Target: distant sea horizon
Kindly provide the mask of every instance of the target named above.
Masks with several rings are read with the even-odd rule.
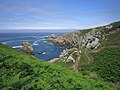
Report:
[[[0,33],[58,33],[56,32],[60,33],[58,32],[63,33],[67,32],[65,33],[75,31],[78,29],[0,29]]]

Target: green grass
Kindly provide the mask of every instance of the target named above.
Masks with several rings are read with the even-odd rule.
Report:
[[[86,29],[84,30],[79,30],[81,35],[83,36],[84,35],[93,29]]]
[[[0,90],[82,90],[114,90],[114,89],[104,82],[97,80],[99,81],[94,80],[84,76],[76,74],[69,70],[64,68],[57,65],[52,64],[39,60],[32,56],[26,55],[7,46],[2,44],[0,44]]]
[[[94,63],[92,63],[87,66],[86,65],[87,70],[88,70],[92,72],[96,72],[97,74],[98,75],[106,81],[107,81],[111,82],[116,83],[120,82],[120,59],[119,54],[120,56],[120,49],[119,47],[117,48],[105,48],[99,52],[93,54],[94,61],[92,62]]]
[[[63,67],[71,70],[71,66],[74,64],[71,60],[71,62],[67,62],[67,65],[64,61],[63,63],[63,60],[58,60],[52,63],[54,63],[55,64]]]
[[[120,21],[112,23],[113,27],[113,29],[118,28],[120,28]]]
[[[120,32],[116,32],[118,33],[111,34],[106,36],[106,39],[108,40],[102,40],[101,42],[102,46],[109,46],[116,45],[120,45]]]

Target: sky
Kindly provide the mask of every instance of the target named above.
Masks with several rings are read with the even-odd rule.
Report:
[[[0,30],[11,29],[19,29],[17,30],[26,29],[48,29],[52,30],[53,29],[70,29],[68,30],[77,29],[83,29],[95,27],[108,24],[112,22],[119,21],[120,19],[120,0],[0,0]]]

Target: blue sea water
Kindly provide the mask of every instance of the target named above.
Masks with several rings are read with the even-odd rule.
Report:
[[[60,54],[64,49],[64,47],[59,47],[55,45],[54,45],[51,43],[47,42],[44,38],[44,36],[46,36],[51,34],[53,33],[0,33],[0,42],[10,46],[15,49],[18,50],[20,50],[21,44],[23,42],[24,42],[28,41],[32,46],[34,48],[35,56],[36,57],[39,59],[43,60],[48,61],[59,56]],[[60,35],[65,34],[63,33],[55,33],[54,31],[55,34]],[[41,51],[44,53],[42,54],[38,54],[39,51]]]

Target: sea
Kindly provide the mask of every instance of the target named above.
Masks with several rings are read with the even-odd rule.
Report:
[[[48,35],[53,34],[52,32],[46,32],[48,33],[42,32],[44,33],[38,32],[40,33],[0,33],[0,43],[1,43],[11,46],[13,49],[20,50],[21,46],[22,47],[21,43],[24,42],[29,42],[34,49],[35,54],[34,56],[41,60],[48,61],[54,58],[55,58],[59,57],[60,53],[66,48],[64,47],[60,47],[53,44],[47,41],[44,37]],[[60,32],[55,33],[55,32],[53,33],[59,36],[65,34]],[[43,52],[42,54],[38,54],[38,52]]]

